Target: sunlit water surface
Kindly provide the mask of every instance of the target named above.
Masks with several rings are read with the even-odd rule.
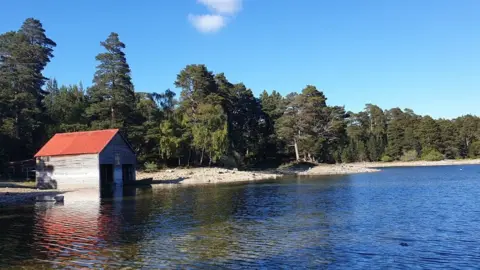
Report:
[[[65,205],[46,203],[0,210],[0,268],[17,268],[21,266],[34,269],[51,268],[232,268],[314,268],[318,269],[419,268],[437,269],[442,268],[474,268],[480,266],[480,166],[446,166],[448,167],[390,168],[378,173],[330,177],[290,178],[256,183],[124,190],[122,198],[107,195],[101,199],[95,192],[65,195]]]

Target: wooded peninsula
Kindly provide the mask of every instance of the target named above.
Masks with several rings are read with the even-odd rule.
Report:
[[[84,88],[81,83],[74,85],[59,85],[55,79],[43,76],[42,72],[54,56],[55,42],[48,37],[40,21],[29,17],[19,30],[0,34],[0,164],[12,161],[29,159],[54,133],[115,128],[119,128],[137,153],[139,167],[154,170],[160,166],[207,166],[211,165],[240,168],[259,168],[274,167],[290,161],[305,161],[323,163],[343,163],[363,161],[401,161],[475,158],[480,156],[480,120],[477,116],[467,115],[452,119],[435,119],[415,114],[411,109],[383,109],[373,104],[367,104],[361,112],[347,112],[343,106],[332,106],[327,103],[327,96],[315,86],[310,85],[284,96],[276,91],[263,91],[258,98],[242,83],[230,83],[224,73],[215,74],[202,64],[188,65],[178,73],[173,85],[181,91],[179,96],[169,89],[161,93],[135,91],[125,53],[125,44],[121,42],[118,33],[111,33],[103,42],[96,58],[98,62],[91,86]]]

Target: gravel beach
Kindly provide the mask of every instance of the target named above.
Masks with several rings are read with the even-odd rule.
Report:
[[[170,169],[152,173],[142,172],[137,172],[137,179],[153,178],[155,184],[176,184],[187,185],[244,182],[278,178],[287,175],[335,175],[365,173],[372,173],[377,172],[386,167],[430,166],[465,165],[469,165],[480,164],[480,159],[474,159],[470,160],[451,160],[435,161],[391,162],[387,163],[377,162],[352,163],[346,164],[321,164],[316,166],[300,168],[300,169],[285,168],[262,171],[242,171],[211,167],[209,168],[175,169]]]
[[[278,178],[287,175],[302,175],[306,176],[325,175],[335,175],[365,173],[372,173],[377,172],[386,167],[436,166],[461,165],[471,165],[480,164],[480,159],[473,159],[471,160],[454,160],[432,161],[394,162],[385,163],[379,162],[352,163],[346,164],[322,164],[315,166],[299,168],[295,169],[291,168],[282,168],[263,171],[242,171],[219,168],[214,168],[170,169],[152,173],[142,172],[137,172],[137,179],[153,178],[153,185],[186,185],[209,184],[241,182],[257,181],[261,180]],[[61,190],[40,190],[27,186],[10,182],[0,182],[0,207],[8,206],[13,204],[32,203],[37,196],[48,195],[58,195],[66,192]]]
[[[183,185],[200,184],[230,183],[233,182],[244,182],[268,179],[272,179],[283,176],[281,173],[262,171],[242,171],[219,168],[211,167],[213,168],[202,168],[180,169],[170,169],[152,173],[142,172],[137,172],[137,179],[153,178],[155,184],[179,184]]]

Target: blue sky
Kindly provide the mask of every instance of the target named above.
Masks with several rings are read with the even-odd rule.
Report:
[[[41,1],[35,0],[3,0],[0,10],[0,32],[18,29],[28,16],[41,19],[49,37],[58,43],[54,58],[45,72],[46,76],[56,78],[62,85],[81,81],[87,86],[91,84],[96,64],[95,55],[102,51],[99,43],[113,31],[118,32],[122,41],[127,45],[126,52],[137,91],[162,91],[168,88],[174,89],[173,83],[179,71],[188,64],[202,63],[215,72],[224,72],[231,82],[243,82],[257,94],[264,90],[276,90],[284,94],[302,89],[306,84],[313,84],[324,91],[330,105],[345,105],[347,110],[360,111],[366,103],[376,104],[383,108],[412,108],[416,113],[449,118],[469,113],[480,115],[480,0],[343,0],[334,1],[306,0],[142,0],[134,1],[112,0]]]

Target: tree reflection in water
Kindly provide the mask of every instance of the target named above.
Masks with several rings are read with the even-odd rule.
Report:
[[[329,197],[312,196],[313,192],[319,192],[318,188],[304,189],[297,187],[302,184],[282,185],[265,182],[251,185],[230,185],[134,189],[124,189],[120,198],[116,192],[107,191],[95,192],[66,193],[64,205],[37,204],[26,218],[30,217],[30,225],[24,232],[16,231],[15,234],[28,244],[29,249],[21,248],[21,244],[9,245],[14,252],[0,252],[0,266],[19,266],[35,268],[68,267],[114,268],[127,267],[135,268],[148,267],[208,267],[214,265],[227,267],[237,265],[254,267],[263,264],[272,266],[281,265],[295,253],[304,258],[312,255],[311,260],[318,260],[314,255],[321,250],[326,261],[333,245],[327,241],[330,229],[328,214],[323,211],[331,204]],[[21,220],[14,218],[9,221],[13,224]],[[0,239],[2,245],[5,239]]]

